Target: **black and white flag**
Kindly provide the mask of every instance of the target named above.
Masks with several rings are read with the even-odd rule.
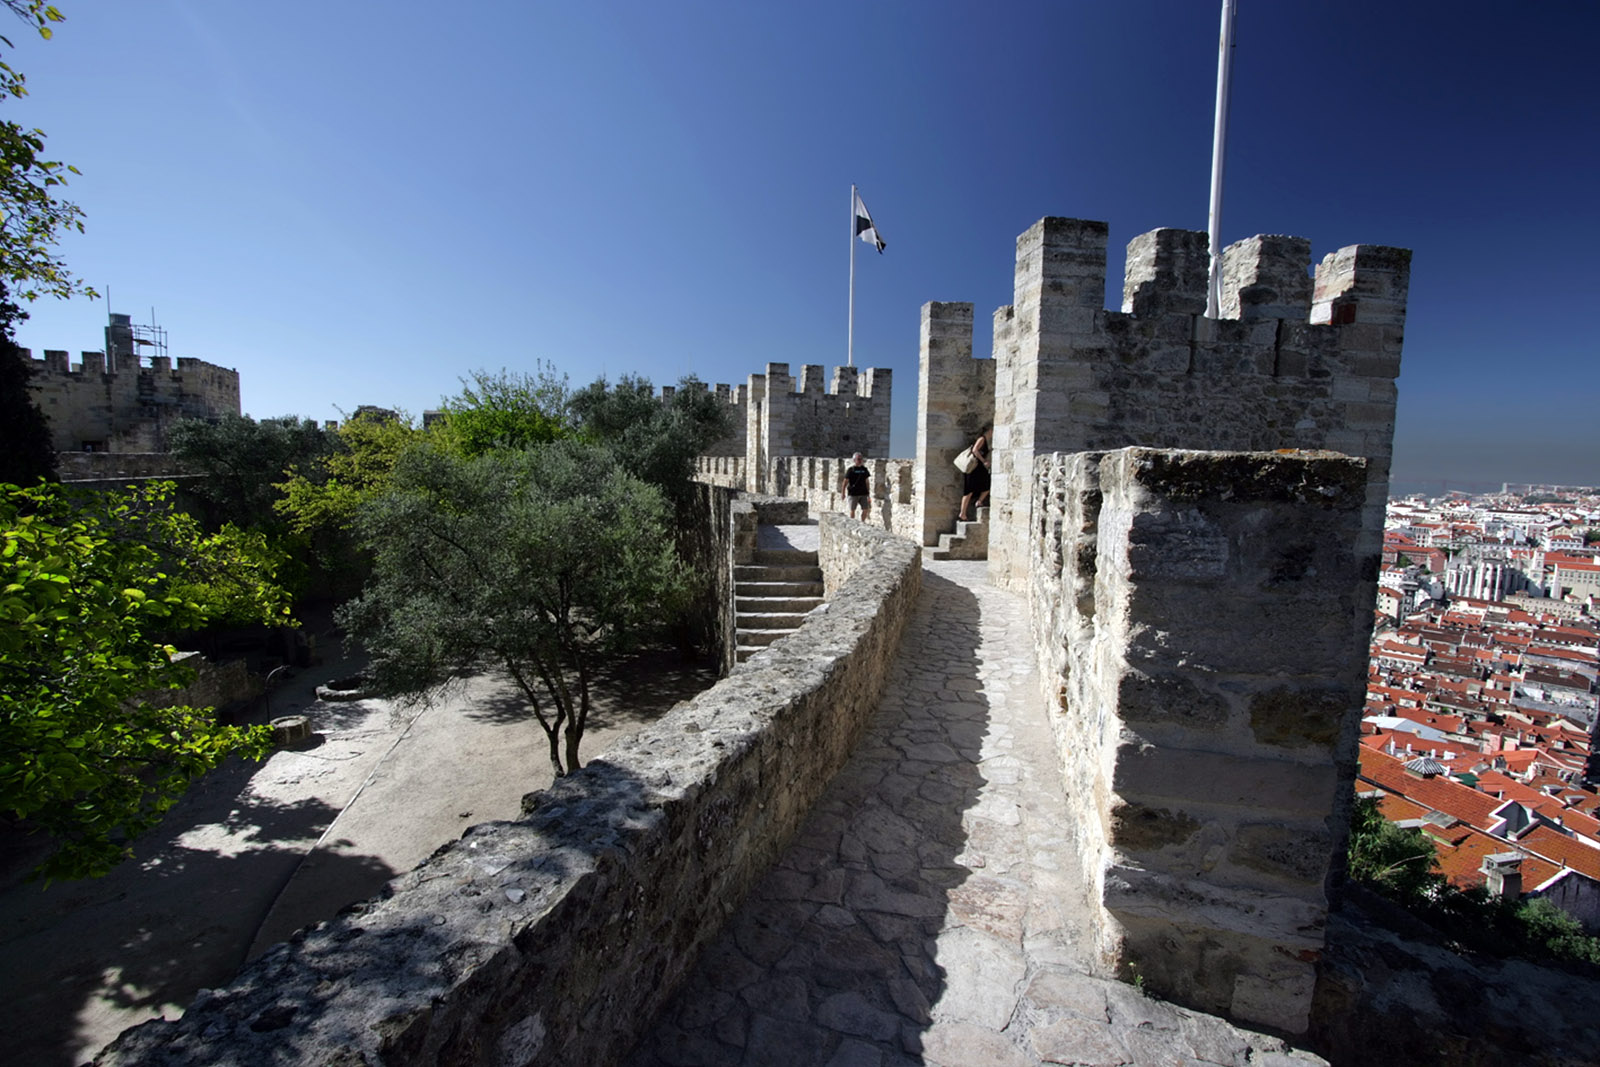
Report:
[[[874,244],[879,253],[883,253],[886,243],[879,233],[859,194],[854,195],[855,234],[863,241]]]

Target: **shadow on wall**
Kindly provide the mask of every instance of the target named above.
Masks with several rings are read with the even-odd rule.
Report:
[[[938,1003],[947,985],[935,941],[972,872],[957,860],[969,847],[962,814],[975,807],[983,780],[977,767],[991,714],[977,678],[980,610],[975,596],[954,582],[925,572],[922,596],[905,634],[886,693],[854,755],[825,791],[792,844],[702,955],[693,973],[627,1063],[631,1067],[760,1063],[805,1064],[903,1062],[929,1023],[929,1006]]]

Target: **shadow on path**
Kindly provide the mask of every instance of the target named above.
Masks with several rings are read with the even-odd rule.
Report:
[[[975,594],[950,579],[925,571],[917,609],[906,629],[883,699],[859,748],[829,787],[776,867],[754,889],[628,1062],[630,1067],[762,1065],[772,1067],[920,1064],[920,1035],[948,986],[936,941],[970,878],[986,820],[963,817],[978,806],[985,779],[980,768],[991,708],[980,679],[981,611]]]

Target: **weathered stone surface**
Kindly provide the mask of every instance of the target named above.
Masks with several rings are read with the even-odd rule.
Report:
[[[1232,862],[1278,877],[1319,885],[1326,876],[1332,855],[1332,842],[1321,825],[1305,826],[1266,824],[1241,826],[1229,849],[1229,857]]]
[[[1035,1067],[1035,1059],[1017,1047],[1004,1036],[979,1026],[958,1021],[946,1022],[935,1022],[916,1042],[924,1063],[931,1067],[966,1067],[978,1064],[995,1067]]]
[[[913,608],[920,579],[916,546],[838,517],[843,530],[822,540],[838,585],[827,611],[746,668],[528,802],[524,821],[481,825],[402,880],[396,894],[261,957],[228,989],[174,1023],[154,1023],[128,1032],[103,1054],[103,1062],[210,1062],[225,1049],[247,1061],[289,1056],[309,1063],[349,1051],[398,1063],[434,1057],[469,1062],[457,1035],[470,1032],[474,1047],[495,1048],[503,1034],[536,1011],[542,1036],[529,1062],[608,1062],[624,1052],[724,919],[723,904],[743,897],[795,832],[823,786],[844,761],[877,704],[900,631]],[[820,904],[796,899],[740,930],[739,948],[722,949],[713,987],[730,997],[762,979],[764,966],[787,958],[784,930],[808,921]],[[713,1024],[720,1035],[745,1033],[744,1014],[730,1009]],[[280,1004],[298,1006],[290,1025],[266,1027],[264,1010]],[[802,895],[815,885],[807,874],[779,871],[776,880],[796,879]],[[599,1005],[621,1005],[601,1027],[587,1017]],[[751,1024],[752,1042],[774,1027]],[[343,977],[330,991],[322,982],[328,973]],[[886,891],[886,903],[917,897]],[[530,1044],[526,1025],[514,1042]],[[497,890],[520,889],[517,900]]]
[[[1120,682],[1117,700],[1124,720],[1131,723],[1168,722],[1187,727],[1210,730],[1224,726],[1228,717],[1228,705],[1219,693],[1203,689],[1190,679],[1171,675],[1152,676],[1138,671],[1130,671]]]
[[[1335,689],[1323,687],[1292,688],[1286,686],[1255,694],[1250,703],[1250,725],[1256,739],[1264,744],[1289,747],[1308,746],[1331,748],[1339,741],[1351,708],[1363,705],[1365,695],[1351,687]]]
[[[1086,1019],[1068,1018],[1044,1024],[1031,1030],[1030,1039],[1034,1053],[1042,1063],[1074,1065],[1078,1067],[1119,1067],[1131,1061],[1126,1048],[1110,1025]]]
[[[1188,842],[1201,828],[1202,824],[1182,812],[1130,803],[1122,805],[1112,812],[1111,839],[1120,850],[1147,851]]]
[[[826,998],[817,1008],[817,1021],[830,1029],[846,1034],[878,1040],[887,1040],[899,1033],[900,1021],[898,1016],[878,1009],[869,1003],[859,992],[845,992]]]
[[[1033,495],[1040,515],[1031,582],[1036,640],[1061,712],[1054,720],[1080,843],[1080,870],[1089,884],[1099,884],[1108,916],[1090,935],[1112,961],[1132,965],[1164,996],[1271,1026],[1304,1025],[1310,972],[1323,912],[1322,882],[1330,855],[1342,845],[1325,828],[1341,823],[1364,675],[1372,577],[1354,547],[1368,521],[1366,464],[1325,454],[1123,451],[1040,458]]]

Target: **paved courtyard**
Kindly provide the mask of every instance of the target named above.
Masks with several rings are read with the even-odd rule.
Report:
[[[1262,1036],[1145,997],[1132,987],[1085,974],[1084,896],[1069,868],[1072,853],[1054,747],[1035,671],[1025,600],[987,584],[985,562],[927,562],[922,596],[868,737],[830,788],[785,856],[738,911],[630,1062],[630,1067],[868,1067],[1066,1064],[1282,1065],[1324,1062]]]

